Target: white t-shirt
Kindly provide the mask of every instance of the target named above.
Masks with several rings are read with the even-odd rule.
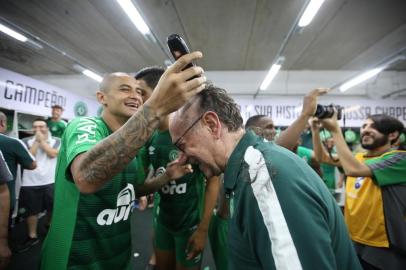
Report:
[[[38,147],[35,157],[37,164],[36,169],[32,170],[24,170],[22,178],[22,186],[39,186],[46,185],[54,183],[55,174],[57,158],[58,157],[52,158],[49,157],[44,150]],[[59,149],[61,142],[59,138],[53,137],[49,134],[47,142],[51,147],[55,149]],[[29,137],[22,140],[30,150],[35,141],[35,137]]]

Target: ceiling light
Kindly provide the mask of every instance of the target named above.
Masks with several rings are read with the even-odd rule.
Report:
[[[25,42],[29,39],[28,38],[21,34],[0,23],[0,31],[20,41]]]
[[[285,59],[283,56],[280,56],[274,63],[271,67],[262,83],[261,84],[259,88],[261,91],[266,90],[274,78],[277,74],[281,67]]]
[[[380,67],[373,69],[363,73],[360,75],[352,79],[347,82],[343,83],[339,88],[340,92],[344,92],[353,87],[375,76],[385,69],[383,68],[385,67]]]
[[[147,35],[150,34],[150,30],[148,26],[134,5],[131,0],[117,0],[117,1],[121,7],[136,27],[143,35]]]
[[[103,79],[102,77],[94,72],[87,69],[84,69],[82,72],[83,74],[96,81],[100,83]]]
[[[308,4],[299,21],[298,24],[299,27],[304,27],[310,24],[313,19],[317,13],[324,1],[325,0],[311,0],[309,4]]]

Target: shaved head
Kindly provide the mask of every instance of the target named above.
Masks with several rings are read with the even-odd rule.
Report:
[[[107,92],[108,92],[111,87],[112,83],[116,80],[122,77],[132,77],[128,74],[123,72],[113,72],[115,73],[111,73],[105,76],[100,84],[99,89],[101,91],[106,93]]]

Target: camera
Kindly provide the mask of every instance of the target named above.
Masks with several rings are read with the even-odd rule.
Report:
[[[336,109],[337,113],[337,120],[341,120],[343,111],[343,107],[342,106],[330,104],[331,105],[323,105],[317,104],[316,112],[315,112],[314,116],[320,119],[331,118],[334,114],[334,109]]]

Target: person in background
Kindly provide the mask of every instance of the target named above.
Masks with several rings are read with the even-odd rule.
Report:
[[[2,152],[8,167],[13,175],[13,180],[7,183],[10,195],[10,213],[12,213],[15,206],[16,200],[16,187],[15,187],[17,172],[17,168],[19,164],[23,169],[32,170],[36,168],[36,162],[34,157],[29,151],[23,142],[19,139],[10,137],[5,134],[7,130],[7,119],[6,115],[2,112],[0,112],[0,149]]]
[[[74,119],[69,123],[62,140],[56,174],[54,208],[51,226],[43,246],[41,261],[41,270],[63,269],[133,269],[131,262],[131,235],[129,215],[135,200],[135,188],[138,166],[135,158],[138,152],[166,116],[180,107],[190,98],[203,89],[206,79],[203,75],[203,69],[197,66],[183,70],[187,64],[202,57],[201,52],[194,52],[183,56],[164,72],[150,99],[144,105],[136,80],[128,74],[116,72],[105,76],[96,97],[103,107],[102,117],[83,117]],[[176,161],[166,168],[166,179],[176,179],[190,171],[191,167],[184,158]],[[200,76],[190,80],[193,76]]]
[[[63,111],[63,107],[59,105],[53,105],[51,108],[51,118],[48,119],[47,124],[52,136],[56,137],[61,138],[66,128],[67,124],[62,118]]]
[[[358,255],[364,269],[383,269],[400,270],[406,269],[406,226],[404,216],[406,209],[406,151],[393,149],[392,145],[397,141],[404,128],[403,123],[391,116],[380,114],[370,115],[363,124],[360,131],[361,137],[361,144],[365,152],[354,155],[347,146],[337,119],[337,112],[332,118],[320,119],[322,126],[331,132],[336,146],[339,163],[347,176],[346,183],[346,195],[344,212],[347,225]],[[397,203],[395,208],[388,207],[393,203]],[[400,209],[401,213],[396,212]]]
[[[33,246],[39,243],[37,230],[38,224],[38,214],[45,209],[47,211],[46,216],[46,227],[49,227],[52,214],[54,189],[54,181],[56,166],[57,156],[61,142],[59,138],[51,136],[45,120],[40,118],[33,121],[32,128],[35,136],[24,138],[23,141],[31,153],[36,159],[38,167],[34,170],[25,170],[23,173],[20,195],[20,207],[25,209],[24,217],[26,217],[28,236],[25,242],[18,247],[18,251],[22,252],[26,251]]]
[[[245,131],[242,126],[242,119],[237,104],[227,95],[225,90],[212,86],[208,86],[176,112],[171,119],[169,127],[173,142],[181,149],[189,160],[197,164],[207,178],[224,173],[224,187],[229,200],[230,216],[228,236],[228,268],[234,270],[263,269],[361,269],[360,265],[351,242],[340,210],[317,174],[298,157],[286,149],[255,135],[253,131]]]
[[[8,225],[10,205],[9,190],[8,192],[7,182],[12,181],[13,177],[4,159],[2,152],[0,150],[0,270],[6,269],[9,262],[12,254],[8,244]]]
[[[179,269],[200,269],[201,262],[211,216],[218,193],[219,179],[215,177],[206,181],[206,188],[204,176],[196,165],[191,173],[186,175],[179,179],[170,181],[159,187],[159,204],[154,205],[154,245],[157,269]],[[167,164],[178,158],[180,152],[172,142],[168,129],[168,116],[160,125],[151,138],[136,156],[147,173],[152,165],[154,172],[150,177],[142,177],[146,181],[136,186],[136,193],[146,194],[157,188],[149,188],[150,183],[162,177]],[[158,80],[165,70],[155,67],[147,67],[138,72],[135,76],[144,94],[142,99],[146,102]]]

